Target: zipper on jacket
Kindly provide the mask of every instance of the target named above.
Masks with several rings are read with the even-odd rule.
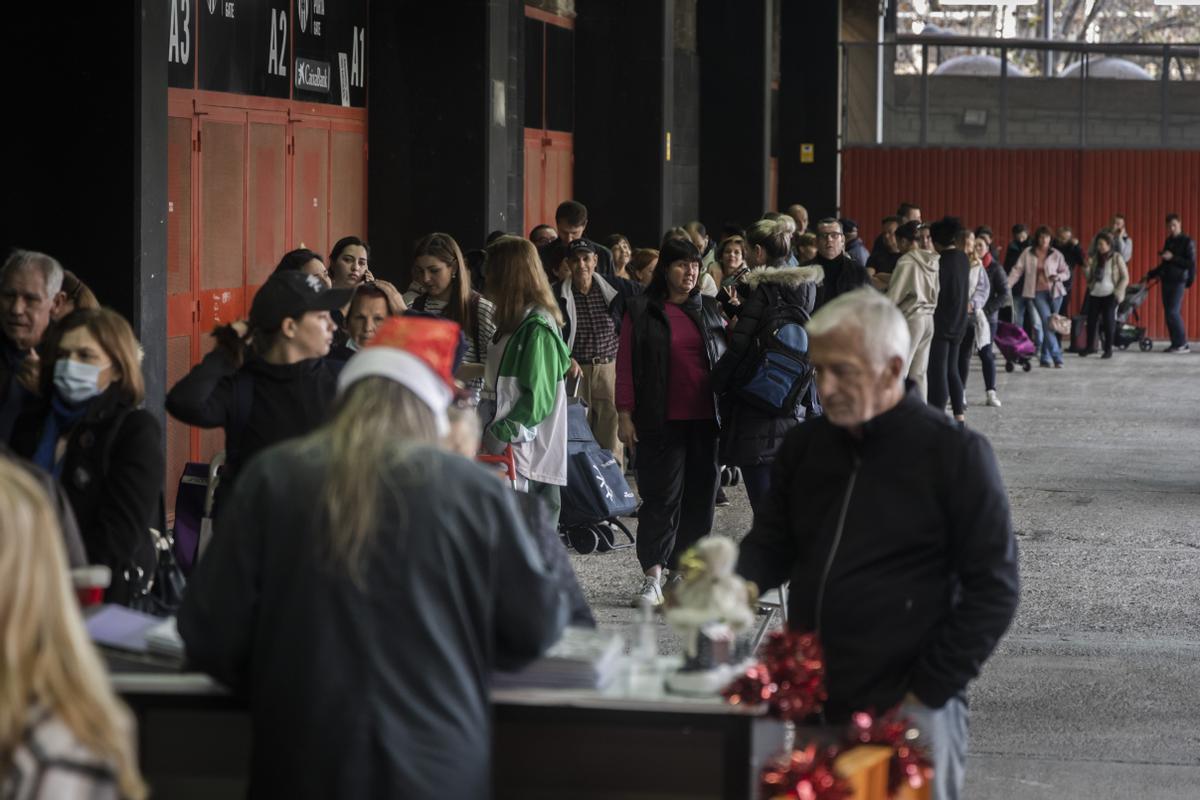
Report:
[[[815,631],[820,642],[822,610],[826,586],[836,554],[840,546],[849,505],[852,496],[861,462],[860,456],[855,455],[853,468],[848,481],[833,542],[819,581],[815,610]],[[823,708],[819,715],[822,724],[827,724],[825,711]]]
[[[834,538],[819,581],[815,609],[815,630],[819,637],[821,630],[824,595],[828,579],[842,538],[849,505],[856,482],[857,476],[862,460],[856,455],[854,459],[854,465],[849,478],[842,505]]]

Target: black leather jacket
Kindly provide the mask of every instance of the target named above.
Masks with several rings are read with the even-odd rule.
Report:
[[[638,432],[653,432],[662,429],[666,421],[667,403],[670,389],[668,382],[671,336],[663,298],[656,295],[645,294],[627,299],[626,308],[631,325],[632,368],[636,399],[633,419]],[[726,351],[725,322],[716,299],[702,296],[697,290],[680,307],[697,326],[703,338],[710,372]],[[714,410],[719,405],[714,393]],[[719,411],[715,411],[718,423],[720,423]]]

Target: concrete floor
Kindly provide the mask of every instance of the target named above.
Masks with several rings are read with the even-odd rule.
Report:
[[[971,743],[966,796],[975,800],[1066,798],[1200,799],[1200,502],[1200,355],[1167,356],[1158,342],[1155,352],[1119,351],[1111,361],[1068,355],[1064,369],[998,375],[1002,409],[985,408],[977,362],[968,387],[968,423],[992,440],[1008,487],[1021,554],[1023,596],[1016,622],[971,689]],[[602,626],[628,628],[636,617],[628,604],[640,581],[635,555],[628,551],[571,557]],[[751,513],[741,488],[730,490],[731,507],[718,509],[715,531],[739,538],[748,529]],[[660,649],[678,650],[678,643],[663,625]]]

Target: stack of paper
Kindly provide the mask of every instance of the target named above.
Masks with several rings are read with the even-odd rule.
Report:
[[[517,672],[494,672],[493,677],[493,688],[505,688],[604,689],[618,672],[624,647],[623,637],[617,632],[568,627],[560,640],[542,657]]]
[[[93,642],[102,646],[142,654],[149,653],[181,658],[184,653],[184,645],[177,631],[175,617],[165,619],[140,612],[118,605],[103,605],[88,615],[85,620],[85,626]]]

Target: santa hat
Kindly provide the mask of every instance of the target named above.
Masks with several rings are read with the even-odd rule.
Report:
[[[355,381],[372,376],[384,377],[408,388],[433,412],[439,436],[445,436],[449,429],[447,410],[454,399],[456,391],[453,374],[453,361],[461,337],[459,324],[447,320],[420,316],[398,316],[387,319],[367,345],[347,362],[338,379],[338,393],[342,395]]]

